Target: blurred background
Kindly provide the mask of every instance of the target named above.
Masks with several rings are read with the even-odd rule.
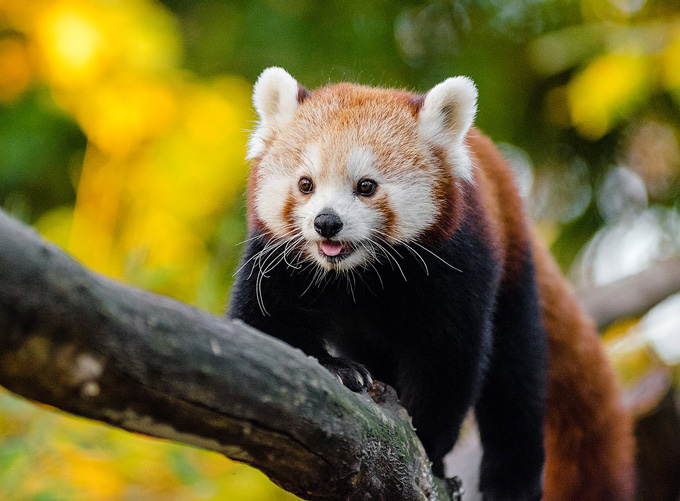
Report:
[[[250,101],[251,85],[263,68],[281,65],[310,89],[338,80],[399,87],[424,92],[450,75],[465,74],[475,79],[480,91],[478,126],[495,140],[512,166],[537,227],[576,288],[606,285],[680,254],[680,4],[675,0],[483,0],[317,2],[309,0],[0,0],[0,206],[95,270],[128,283],[174,297],[221,314],[246,233],[244,211],[245,143],[254,119]],[[214,454],[127,433],[43,409],[0,390],[0,500],[276,500],[293,499],[256,471]],[[673,369],[680,360],[680,296],[676,294],[648,311],[602,325],[608,346],[627,388],[638,396],[650,373],[659,376],[643,403],[630,396],[642,423],[673,392]],[[667,464],[670,475],[680,477],[680,464]],[[661,433],[668,442],[678,437],[675,431]],[[653,434],[663,425],[650,423]]]

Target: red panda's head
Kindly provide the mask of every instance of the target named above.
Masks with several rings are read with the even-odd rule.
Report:
[[[348,84],[330,85],[310,93],[282,68],[269,68],[262,73],[255,85],[253,99],[260,120],[250,139],[248,156],[253,162],[249,191],[250,223],[274,239],[288,242],[325,269],[346,270],[382,257],[390,246],[415,242],[436,228],[449,229],[455,186],[472,180],[472,164],[464,139],[472,124],[476,110],[477,91],[472,81],[465,77],[448,78],[421,97],[404,91],[373,88]]]

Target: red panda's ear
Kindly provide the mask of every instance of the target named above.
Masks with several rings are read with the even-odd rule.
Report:
[[[277,67],[271,67],[264,70],[259,77],[254,87],[253,96],[253,103],[259,118],[257,127],[253,132],[249,141],[248,158],[255,158],[260,154],[264,146],[264,140],[271,136],[272,132],[285,126],[292,118],[300,103],[307,96],[307,91],[288,73],[284,69]]]
[[[471,163],[464,142],[465,137],[473,122],[477,108],[477,90],[472,80],[466,77],[460,76],[448,79],[432,88],[426,95],[418,112],[418,127],[420,136],[429,144],[444,149],[456,175],[465,179],[471,179]]]

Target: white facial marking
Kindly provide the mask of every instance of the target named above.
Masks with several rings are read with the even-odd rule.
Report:
[[[277,164],[271,165],[267,163],[265,158],[258,177],[258,189],[255,198],[254,204],[256,212],[261,220],[265,222],[273,233],[277,236],[281,236],[285,235],[291,231],[283,217],[284,207],[292,186],[290,173],[287,172],[284,166]]]
[[[352,150],[348,156],[347,167],[349,176],[356,182],[367,177],[377,182],[380,190],[387,193],[389,204],[396,217],[395,226],[393,232],[396,238],[407,241],[418,236],[421,231],[435,221],[436,211],[432,198],[432,181],[416,166],[409,166],[399,169],[393,168],[392,175],[386,176],[377,169],[378,156],[368,148],[360,147]],[[376,225],[380,224],[381,219],[377,218]]]
[[[301,162],[302,170],[299,172],[300,176],[305,175],[310,176],[314,182],[320,175],[323,167],[321,151],[321,147],[316,143],[310,143],[303,151],[301,157]]]
[[[417,169],[411,168],[408,173],[402,175],[388,187],[390,204],[396,216],[397,223],[394,229],[395,238],[407,242],[416,238],[435,221],[437,212],[432,193],[433,188],[431,179]]]
[[[356,182],[364,178],[368,178],[377,181],[381,180],[382,176],[376,167],[378,158],[377,155],[367,148],[359,147],[350,151],[346,164],[348,177]]]

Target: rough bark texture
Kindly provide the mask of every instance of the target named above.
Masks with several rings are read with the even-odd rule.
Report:
[[[239,323],[233,323],[164,297],[127,287],[89,271],[0,211],[0,384],[19,395],[126,429],[214,450],[263,470],[275,483],[305,499],[438,500],[451,499],[450,490],[432,476],[426,456],[404,410],[398,404],[393,390],[377,384],[371,396],[348,391],[313,359],[283,343]]]

